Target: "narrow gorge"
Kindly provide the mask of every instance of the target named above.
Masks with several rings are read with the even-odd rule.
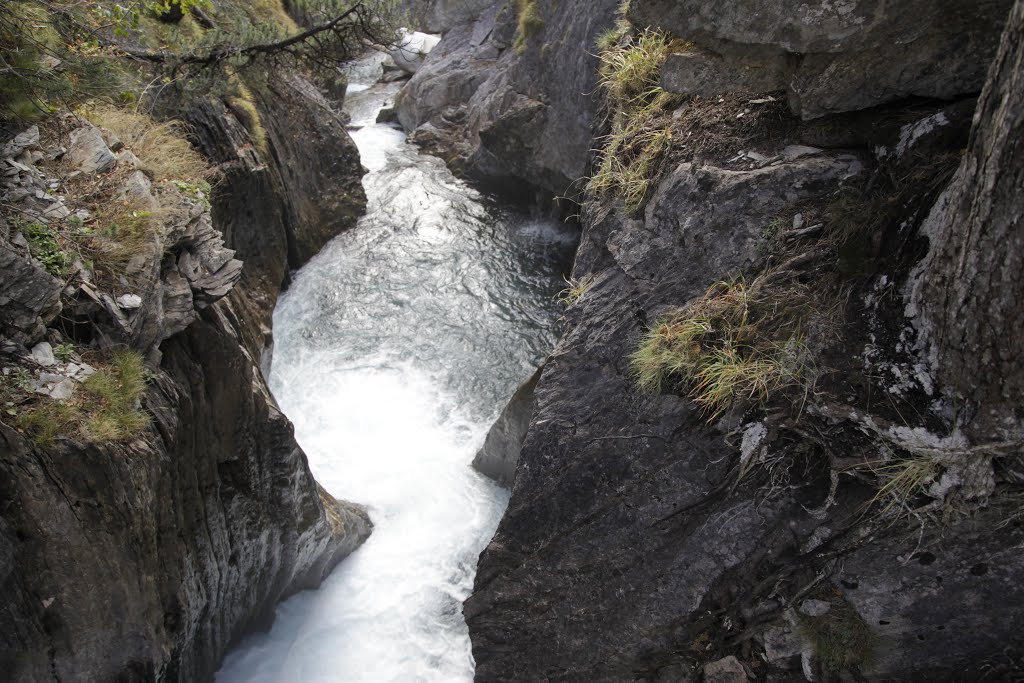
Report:
[[[1024,365],[1024,0],[757,0],[266,0],[0,1],[0,587],[4,600],[0,662],[9,681],[623,681],[717,683],[808,681],[1024,681]]]

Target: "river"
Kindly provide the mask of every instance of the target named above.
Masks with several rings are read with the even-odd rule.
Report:
[[[337,237],[299,272],[275,310],[271,390],[290,419],[316,477],[333,496],[365,504],[376,527],[370,539],[334,571],[319,590],[303,592],[280,604],[272,630],[249,637],[229,654],[215,680],[222,683],[469,681],[474,669],[461,603],[471,591],[478,555],[493,534],[509,498],[507,493],[469,467],[490,425],[519,382],[527,378],[553,346],[563,274],[568,270],[577,236],[573,228],[499,204],[452,176],[441,160],[420,154],[396,127],[374,123],[378,109],[397,94],[396,84],[371,84],[374,68],[354,69],[346,105],[367,174],[368,211],[356,228]]]

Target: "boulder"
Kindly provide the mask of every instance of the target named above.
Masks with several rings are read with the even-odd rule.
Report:
[[[535,389],[544,368],[538,368],[531,376],[519,386],[486,436],[485,443],[476,455],[472,463],[473,468],[507,488],[511,488],[514,480],[515,472],[523,442],[536,404]]]
[[[29,345],[42,338],[47,324],[57,317],[62,309],[60,298],[63,283],[42,269],[37,262],[0,240],[0,332],[21,344]]]
[[[425,61],[427,56],[440,41],[440,36],[426,34],[419,32],[408,32],[401,30],[399,38],[395,45],[388,50],[388,54],[399,68],[410,74],[416,73]]]

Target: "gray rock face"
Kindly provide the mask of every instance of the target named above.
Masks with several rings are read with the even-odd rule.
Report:
[[[158,378],[143,400],[155,425],[145,439],[100,448],[60,442],[44,450],[0,422],[0,497],[8,503],[0,516],[0,585],[7,612],[0,628],[0,659],[9,680],[209,680],[230,643],[251,629],[267,627],[277,601],[291,593],[316,586],[328,571],[370,533],[370,523],[362,509],[332,499],[318,488],[294,439],[290,423],[276,408],[251,358],[246,354],[232,325],[230,308],[225,301],[205,309],[194,324],[162,345],[163,361]]]
[[[882,0],[805,0],[796,4],[777,0],[706,2],[702,0],[647,0],[631,3],[630,16],[638,26],[657,26],[722,56],[726,64],[779,64],[783,58],[788,77],[779,81],[777,67],[770,68],[773,78],[764,80],[764,84],[786,85],[794,111],[807,118],[871,107],[886,102],[914,96],[947,99],[980,91],[1012,0],[983,0],[977,3],[960,0],[886,2]],[[690,74],[693,60],[671,60],[664,74],[664,85],[684,91],[702,78]],[[722,81],[722,93],[737,81],[733,76]],[[704,79],[700,92],[713,95],[711,84]],[[716,68],[712,65],[699,65],[698,71]]]
[[[567,313],[566,329],[536,388],[537,407],[520,455],[511,502],[494,538],[482,555],[473,594],[464,604],[480,681],[530,680],[540,672],[549,680],[698,680],[703,668],[706,679],[744,680],[748,648],[759,641],[772,665],[767,680],[798,680],[822,666],[795,619],[827,619],[850,606],[862,628],[878,639],[876,657],[860,667],[865,681],[977,679],[988,664],[1019,677],[1019,618],[1008,613],[1019,601],[1021,562],[1006,555],[1024,536],[1018,526],[993,532],[998,505],[954,526],[882,525],[869,537],[860,524],[874,491],[844,478],[832,489],[829,456],[819,451],[793,464],[800,474],[779,488],[767,468],[737,479],[742,457],[772,460],[779,446],[769,429],[739,413],[711,427],[682,390],[654,396],[636,391],[629,358],[645,329],[663,313],[701,295],[711,284],[773,264],[762,231],[777,220],[807,230],[813,204],[873,169],[875,146],[895,150],[907,129],[889,128],[886,136],[854,153],[800,146],[803,130],[749,151],[736,164],[717,158],[671,166],[661,177],[641,217],[626,218],[612,202],[584,207],[584,232],[573,275],[595,279],[585,298]],[[904,157],[926,164],[925,150],[909,145]],[[825,441],[834,458],[847,446]],[[801,605],[821,618],[799,614]],[[814,288],[816,273],[804,273]],[[935,108],[915,120],[936,115]]]
[[[65,317],[88,329],[96,345],[127,345],[146,354],[153,375],[142,401],[153,426],[134,441],[98,447],[61,438],[42,448],[0,419],[0,589],[6,611],[0,627],[0,665],[10,680],[210,680],[229,646],[249,631],[268,627],[278,601],[296,591],[312,588],[371,532],[369,518],[360,507],[335,500],[315,483],[287,418],[278,410],[259,370],[259,356],[269,332],[270,313],[291,262],[297,266],[333,234],[354,221],[362,200],[359,160],[339,118],[298,84],[285,78],[273,84],[260,106],[279,115],[273,124],[265,114],[273,159],[260,159],[246,130],[218,100],[195,109],[196,135],[217,162],[230,162],[211,214],[204,202],[165,184],[154,196],[145,182],[127,188],[159,202],[164,220],[157,240],[125,266],[133,286],[129,296],[73,277]],[[25,345],[37,342],[61,307],[62,282],[44,274],[0,221],[0,332]],[[75,362],[48,374],[44,386],[49,396],[59,396],[94,371]],[[244,281],[236,250],[251,255]],[[15,180],[33,175],[33,169],[12,167]],[[19,354],[17,344],[3,343],[3,354]]]
[[[366,205],[361,183],[362,171],[357,149],[345,129],[345,120],[319,93],[311,83],[296,75],[284,74],[269,84],[267,92],[256,101],[272,152],[269,159],[262,159],[248,132],[218,98],[193,104],[184,116],[193,126],[203,153],[227,169],[213,197],[213,221],[223,231],[226,243],[246,265],[240,285],[249,294],[243,300],[232,295],[234,312],[244,321],[240,326],[244,342],[254,357],[259,357],[269,340],[271,315],[282,285],[287,281],[289,269],[299,268],[336,234],[353,226]]]
[[[515,3],[500,0],[481,13],[478,19],[452,27],[395,101],[400,121],[407,131],[430,130],[431,148],[473,177],[498,181],[512,179],[559,194],[573,194],[573,184],[585,174],[598,100],[594,94],[597,78],[597,60],[593,46],[598,34],[613,23],[618,1],[606,0],[585,3],[539,1],[538,6],[543,18],[543,28],[524,42],[521,54],[513,45],[516,39]]]
[[[699,636],[698,616],[709,595],[725,576],[760,555],[765,535],[802,515],[784,500],[756,505],[749,499],[723,497],[716,491],[726,470],[725,447],[687,400],[669,395],[654,397],[634,393],[627,360],[641,334],[643,320],[653,321],[666,307],[688,301],[722,278],[741,273],[760,256],[762,230],[785,205],[829,191],[863,167],[855,156],[828,153],[747,171],[684,164],[664,177],[640,221],[624,218],[617,211],[591,210],[584,217],[586,227],[574,269],[574,277],[596,276],[582,304],[569,309],[568,329],[549,360],[536,390],[537,408],[523,447],[510,505],[491,544],[481,557],[474,593],[464,604],[480,681],[527,680],[536,671],[567,680],[654,680],[660,670],[689,664],[670,654]]]
[[[46,325],[58,316],[62,309],[60,298],[63,283],[49,274],[25,253],[0,239],[0,333],[21,344],[29,345],[39,340],[45,332]]]
[[[493,4],[494,0],[403,0],[402,7],[412,21],[414,28],[434,33],[444,32],[457,25],[473,20],[484,10]]]
[[[515,472],[523,442],[536,404],[535,389],[544,368],[540,368],[528,379],[519,386],[495,423],[488,432],[484,444],[472,462],[473,468],[507,488],[511,488],[514,480]]]

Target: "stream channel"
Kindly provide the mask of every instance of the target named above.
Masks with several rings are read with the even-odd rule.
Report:
[[[563,273],[568,271],[578,234],[570,227],[500,205],[454,177],[440,160],[419,153],[396,127],[374,123],[379,109],[397,93],[398,84],[375,84],[379,58],[353,70],[346,103],[364,166],[369,209],[356,228],[337,237],[299,272],[275,310],[271,389],[290,420],[318,481],[334,496],[366,505],[376,528],[366,543],[338,566],[318,590],[300,593],[279,605],[271,631],[249,637],[229,654],[215,680],[221,683],[472,681],[474,666],[461,604],[471,591],[479,553],[491,538],[508,501],[508,493],[470,468],[470,462],[504,403],[553,347]]]

